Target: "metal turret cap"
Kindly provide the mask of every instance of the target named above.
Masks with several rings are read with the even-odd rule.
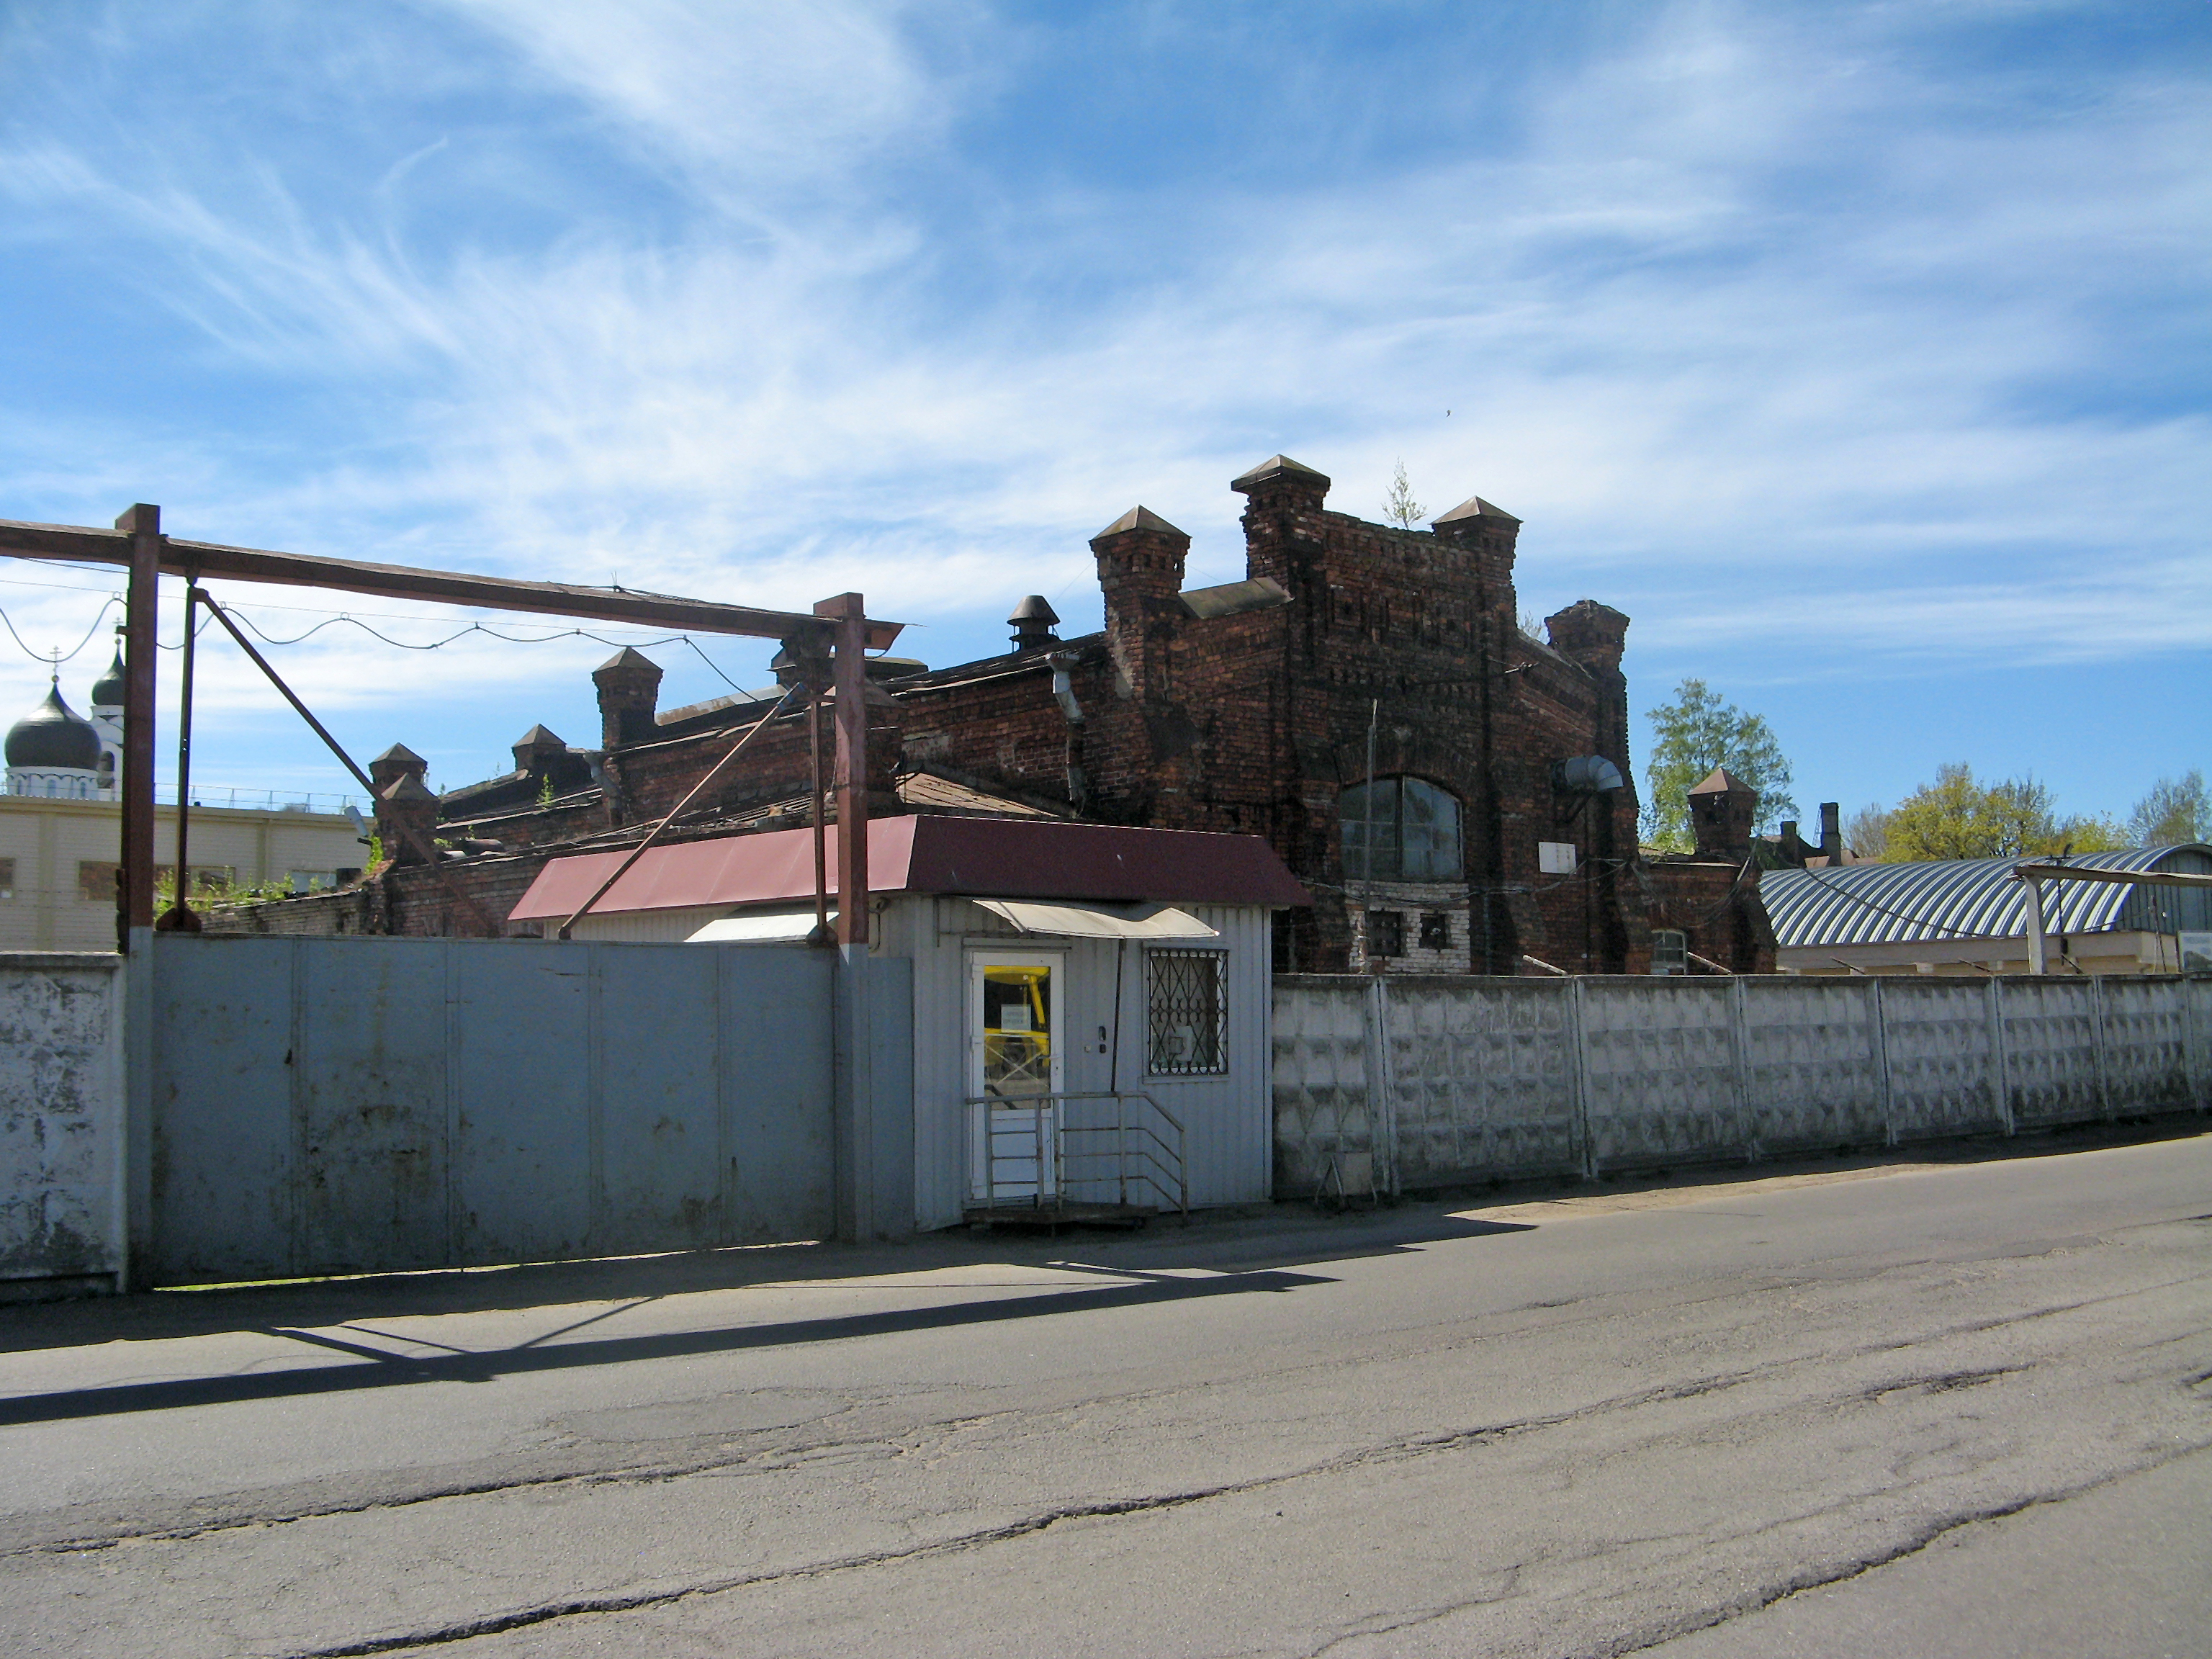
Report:
[[[1028,623],[1049,627],[1057,625],[1060,620],[1048,601],[1042,595],[1032,594],[1026,597],[1019,603],[1006,620],[1010,625],[1018,626]]]
[[[89,706],[95,710],[110,708],[119,709],[125,705],[127,680],[126,670],[122,652],[118,645],[110,668],[94,683],[90,693]]]
[[[77,770],[93,773],[99,769],[103,746],[98,728],[68,708],[55,684],[41,704],[9,729],[4,743],[5,763],[10,768],[40,770]]]

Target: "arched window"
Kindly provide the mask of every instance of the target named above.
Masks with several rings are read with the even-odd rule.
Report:
[[[1339,807],[1346,878],[1354,879],[1455,882],[1464,878],[1460,802],[1443,789],[1416,777],[1389,777],[1341,790]]]

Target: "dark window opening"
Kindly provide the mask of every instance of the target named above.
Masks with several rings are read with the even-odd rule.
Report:
[[[1367,913],[1366,951],[1370,957],[1402,957],[1405,953],[1405,920],[1403,912],[1393,910],[1371,910]]]
[[[1341,790],[1339,805],[1345,874],[1348,879],[1457,881],[1463,876],[1460,805],[1455,796],[1419,778],[1390,776]]]
[[[1426,951],[1449,951],[1451,947],[1449,917],[1447,913],[1431,912],[1421,915],[1419,939],[1420,948]]]

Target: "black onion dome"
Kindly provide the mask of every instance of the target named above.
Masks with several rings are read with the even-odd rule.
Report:
[[[98,770],[103,746],[97,728],[66,707],[56,686],[40,707],[17,722],[9,731],[4,742],[5,762],[9,768],[35,770]]]
[[[111,666],[92,687],[88,703],[93,708],[119,708],[125,705],[126,688],[126,672],[122,653],[118,647]]]

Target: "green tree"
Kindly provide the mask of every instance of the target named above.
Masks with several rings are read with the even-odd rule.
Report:
[[[1426,507],[1413,499],[1403,461],[1400,459],[1395,467],[1392,486],[1384,501],[1385,517],[1390,522],[1411,530],[1428,516]]]
[[[2142,848],[2212,841],[2212,805],[2202,771],[2194,768],[2179,779],[2160,778],[2131,811],[2126,823],[2130,844]]]
[[[1939,766],[1937,778],[1904,799],[1887,814],[1885,845],[1879,856],[1891,861],[1922,861],[2110,850],[2125,844],[2120,827],[2109,818],[2081,815],[2057,816],[2048,787],[2030,776],[1984,785],[1976,781],[1968,764]]]
[[[1745,712],[1712,692],[1703,680],[1687,677],[1679,684],[1673,700],[1649,712],[1656,732],[1646,773],[1649,785],[1643,811],[1643,831],[1649,843],[1669,850],[1689,850],[1693,845],[1686,793],[1719,766],[1759,793],[1759,827],[1796,815],[1796,805],[1789,792],[1793,772],[1772,731],[1762,716]]]
[[[1890,811],[1878,803],[1871,803],[1846,818],[1843,826],[1844,842],[1847,849],[1863,861],[1888,861]]]

